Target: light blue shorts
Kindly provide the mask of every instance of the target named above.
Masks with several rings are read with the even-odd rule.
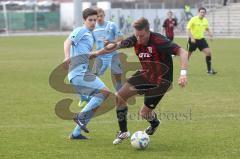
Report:
[[[86,96],[92,96],[100,91],[101,89],[106,88],[105,84],[102,82],[100,78],[95,75],[91,73],[85,73],[85,75],[79,75],[72,78],[70,82],[74,87],[79,95]]]
[[[99,76],[103,75],[105,71],[106,71],[108,67],[109,68],[111,69],[111,72],[113,75],[118,74],[122,74],[123,71],[122,70],[120,61],[119,56],[119,54],[115,54],[115,55],[109,57],[105,57],[101,58],[100,57],[96,58],[93,66],[93,73],[97,75],[98,76]]]

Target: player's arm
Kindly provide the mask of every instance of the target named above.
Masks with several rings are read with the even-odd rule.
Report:
[[[112,42],[105,46],[103,49],[99,50],[96,51],[91,53],[90,58],[93,58],[100,55],[107,54],[122,48],[129,48],[134,46],[136,42],[137,41],[135,36],[132,36],[124,40],[122,40],[116,43],[112,43]]]
[[[117,42],[118,43],[109,42],[103,49],[92,52],[90,56],[90,59],[95,58],[97,56],[110,53],[117,50],[121,48],[121,41]]]
[[[171,50],[168,52],[171,52],[176,55],[180,56],[180,75],[178,80],[178,84],[182,87],[184,87],[187,83],[187,75],[188,59],[188,52],[176,44],[171,42],[166,42],[165,45],[165,49]]]
[[[196,41],[191,32],[191,29],[193,25],[193,20],[192,19],[188,22],[187,27],[187,34],[190,39],[192,43],[195,43]]]
[[[86,31],[84,29],[80,30],[78,29],[80,28],[76,28],[76,29],[72,31],[68,38],[64,41],[64,52],[65,56],[64,63],[64,68],[68,69],[70,62],[70,52],[72,44],[75,44],[76,45],[85,34]]]
[[[165,44],[165,48],[169,50],[174,54],[180,56],[180,75],[178,80],[178,84],[182,87],[185,87],[187,83],[187,76],[188,60],[188,53],[187,51],[176,44],[172,42],[167,42],[166,40]]]
[[[159,49],[159,52],[171,53],[172,54],[180,56],[180,76],[178,80],[179,85],[182,87],[184,87],[186,85],[187,81],[187,75],[188,59],[188,52],[176,44],[168,40],[164,40],[157,43],[158,45],[157,49]]]
[[[71,43],[72,43],[70,39],[68,37],[64,42],[64,53],[65,57],[64,60],[64,68],[68,69],[68,68],[70,61],[70,53]]]
[[[180,64],[181,62],[180,66],[181,68],[180,72],[180,76],[178,80],[178,84],[182,87],[184,87],[187,83],[187,75],[188,59],[188,52],[182,48],[179,48],[177,52],[177,53],[180,57]]]
[[[213,35],[210,29],[209,28],[209,24],[207,19],[206,22],[206,31],[211,41],[213,37]]]
[[[209,28],[206,28],[206,31],[210,39],[211,41],[213,37],[213,35]]]

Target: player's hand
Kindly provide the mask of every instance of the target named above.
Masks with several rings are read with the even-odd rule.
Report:
[[[187,83],[187,76],[185,75],[180,75],[178,82],[178,83],[181,87],[185,87]]]
[[[108,46],[107,45],[111,43],[110,41],[106,40],[102,41],[104,42],[104,47]]]
[[[196,40],[193,38],[191,38],[191,43],[196,43]]]
[[[96,58],[97,56],[97,52],[91,52],[89,58],[90,59]]]
[[[64,59],[63,68],[67,70],[69,69],[70,59],[71,58],[66,58]]]
[[[104,50],[105,49],[107,51],[114,51],[118,46],[118,44],[116,43],[109,42],[109,44],[105,46]]]
[[[212,41],[213,41],[213,35],[211,34],[209,34],[209,40]]]

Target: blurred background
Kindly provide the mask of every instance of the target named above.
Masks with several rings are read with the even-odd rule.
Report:
[[[158,32],[162,32],[162,24],[167,16],[167,13],[170,9],[179,23],[175,31],[177,36],[186,35],[185,31],[187,21],[193,16],[196,15],[199,7],[206,7],[208,12],[207,16],[212,30],[215,36],[229,36],[238,37],[240,34],[240,0],[0,0],[0,35],[6,36],[20,34],[59,34],[70,31],[83,23],[80,19],[80,24],[76,20],[81,17],[81,10],[90,7],[100,7],[104,9],[106,13],[106,20],[110,20],[116,22],[123,33],[128,34],[132,32],[131,27],[133,20],[143,16],[148,18],[151,24],[151,30]]]

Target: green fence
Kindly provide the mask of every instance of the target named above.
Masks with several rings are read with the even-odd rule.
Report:
[[[8,30],[11,31],[15,31],[34,30],[40,31],[43,30],[59,30],[60,28],[60,13],[58,12],[36,12],[38,13],[30,12],[7,12],[7,16]],[[5,24],[5,20],[3,12],[0,12],[0,29],[6,28]]]
[[[5,28],[5,24],[4,15],[3,13],[0,13],[0,30]]]

